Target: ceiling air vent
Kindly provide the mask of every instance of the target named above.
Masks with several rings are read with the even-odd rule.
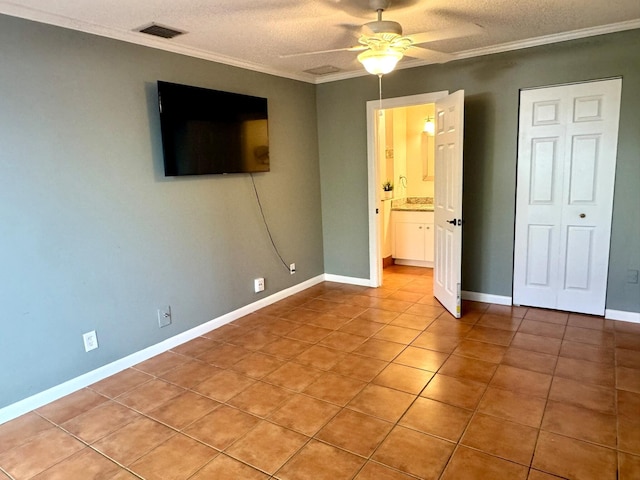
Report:
[[[145,27],[141,27],[134,30],[136,31],[163,38],[170,39],[185,33],[176,29],[156,24],[152,24]]]
[[[304,72],[314,75],[318,75],[318,76],[330,74],[331,73],[335,73],[340,71],[340,69],[334,66],[330,65],[324,65],[326,66],[322,66],[311,69],[305,70]]]

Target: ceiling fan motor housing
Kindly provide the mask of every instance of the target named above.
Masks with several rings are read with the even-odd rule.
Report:
[[[389,7],[390,3],[390,0],[370,0],[369,5],[370,3],[370,8],[377,11],[380,10],[385,10]]]
[[[364,32],[375,35],[376,34],[388,33],[397,35],[402,36],[402,26],[398,22],[386,20],[379,20],[366,23],[363,27]]]

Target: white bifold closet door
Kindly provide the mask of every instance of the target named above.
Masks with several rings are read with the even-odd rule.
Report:
[[[514,266],[513,303],[603,316],[605,308],[620,104],[622,79],[606,80],[521,91],[520,102]]]

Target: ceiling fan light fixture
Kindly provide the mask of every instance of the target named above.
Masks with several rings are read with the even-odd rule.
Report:
[[[358,60],[370,74],[377,75],[382,75],[387,74],[394,70],[398,62],[403,56],[402,52],[392,47],[385,47],[387,48],[375,49],[369,49],[359,54],[357,58]]]

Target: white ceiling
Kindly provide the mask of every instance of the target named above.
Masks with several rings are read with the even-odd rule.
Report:
[[[376,19],[376,13],[369,8],[369,0],[20,0],[0,1],[0,13],[20,17],[206,59],[314,83],[319,83],[366,74],[356,59],[357,52],[346,51],[286,58],[280,56],[294,53],[341,48],[356,45],[359,25]],[[483,27],[481,34],[420,45],[428,48],[454,54],[454,58],[462,58],[640,27],[640,0],[395,0],[382,17],[402,23],[404,35],[476,24]],[[153,23],[188,32],[173,39],[161,39],[135,31]],[[304,71],[328,65],[335,67],[340,71],[324,75],[313,75]],[[398,68],[405,68],[432,63],[428,61],[404,58]]]

